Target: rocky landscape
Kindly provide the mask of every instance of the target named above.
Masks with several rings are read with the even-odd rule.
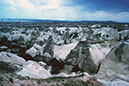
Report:
[[[9,22],[0,22],[0,86],[129,86],[129,46],[129,24],[119,23],[98,23],[76,22],[70,22],[48,21],[31,21]]]

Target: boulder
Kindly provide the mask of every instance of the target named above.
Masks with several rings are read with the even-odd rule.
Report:
[[[50,72],[41,66],[36,62],[32,61],[27,61],[23,66],[22,70],[16,73],[18,74],[16,75],[20,75],[24,77],[28,76],[28,77],[32,78],[41,79],[45,79],[50,77],[51,76]]]
[[[31,57],[35,57],[36,56],[38,51],[34,48],[36,47],[31,47],[30,49],[26,51],[26,54],[30,55]]]
[[[41,46],[35,43],[33,46],[36,50],[42,49],[41,48]]]
[[[75,48],[75,46],[79,43],[77,42],[75,43],[65,44],[60,46],[56,45],[54,47],[54,57],[57,58],[64,60],[65,60],[67,56],[70,52],[71,50]]]
[[[32,56],[30,57],[35,57],[38,53],[38,52],[41,48],[41,46],[35,43],[30,49],[26,51],[26,54]]]
[[[22,64],[26,62],[23,58],[11,53],[4,52],[0,52],[0,61],[4,62],[8,62],[14,64]]]

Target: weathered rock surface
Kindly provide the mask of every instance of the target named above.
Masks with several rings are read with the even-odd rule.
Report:
[[[53,58],[54,52],[54,42],[52,36],[50,36],[47,41],[43,46],[38,48],[38,50],[37,54],[34,58],[35,60],[48,62]]]
[[[99,44],[97,43],[95,44],[91,44],[89,49],[91,57],[97,66],[98,66],[100,61],[105,58],[108,53],[110,52],[111,48],[109,46],[110,43],[103,43]]]
[[[23,65],[23,69],[21,71],[17,72],[17,74],[25,77],[26,76],[30,77],[31,78],[39,78],[37,79],[43,78],[41,79],[49,78],[51,75],[49,71],[45,69],[36,62],[32,61],[28,61]]]
[[[54,53],[54,42],[52,38],[52,36],[50,36],[47,41],[43,46],[37,45],[39,44],[34,44],[30,49],[26,51],[26,54],[32,57],[33,57],[34,60],[41,61],[49,62],[53,57]]]
[[[66,44],[60,46],[56,45],[54,47],[54,57],[57,58],[64,60],[65,60],[67,56],[70,52],[73,48],[74,49],[78,42],[74,43]]]
[[[36,56],[38,51],[33,47],[30,48],[30,49],[26,51],[26,54],[30,55],[31,57],[35,57]]]
[[[85,41],[82,42],[81,40],[77,45],[70,53],[66,58],[67,59],[63,62],[66,62],[72,65],[77,66],[82,70],[87,72],[90,73],[95,73],[97,69],[97,67],[94,62],[90,55],[89,46],[87,42]]]
[[[111,49],[110,48],[108,43],[106,44],[107,43],[95,44],[91,44],[85,41],[80,41],[82,42],[79,42],[75,48],[70,52],[64,61],[65,62],[74,66],[75,66],[75,68],[73,66],[73,70],[75,70],[76,67],[76,71],[77,70],[79,70],[79,69],[83,71],[85,71],[89,73],[96,73],[97,70],[100,64],[99,62],[103,59],[104,59]]]
[[[119,31],[116,29],[111,28],[104,27],[97,29],[93,29],[94,33],[93,31],[94,37],[95,40],[97,37],[97,40],[104,40],[109,38],[107,37],[111,37],[110,36],[115,34]]]
[[[126,24],[126,27],[120,28],[125,24],[117,24],[121,27],[115,27],[114,24],[109,24],[109,26],[106,24],[94,24],[78,23],[70,22],[67,26],[67,22],[63,23],[53,22],[52,26],[50,21],[49,23],[41,22],[27,22],[22,26],[25,22],[19,23],[17,21],[16,25],[12,25],[16,22],[5,23],[0,22],[0,85],[9,86],[21,86],[25,85],[36,86],[42,86],[46,85],[49,86],[53,85],[66,86],[70,85],[71,86],[84,86],[91,85],[95,86],[102,85],[91,76],[87,74],[77,76],[81,71],[81,73],[85,71],[91,74],[98,73],[94,75],[101,82],[105,85],[110,86],[118,86],[116,85],[124,86],[129,85],[129,53],[128,55],[129,47],[129,35],[128,24]],[[123,40],[127,42],[122,42],[118,43],[118,42]],[[26,62],[25,60],[35,60]],[[111,27],[118,28],[122,29],[114,29]],[[115,47],[112,50],[111,47]],[[58,74],[56,75],[50,75],[52,74]],[[5,53],[10,52],[12,53]],[[18,75],[14,74],[17,73]]]
[[[99,70],[99,72],[94,76],[97,78],[103,80],[105,80],[105,83],[103,84],[107,83],[107,86],[118,86],[116,85],[123,86],[128,86],[129,84],[129,62],[128,64],[129,58],[129,53],[128,55],[129,47],[129,43],[127,42],[122,42],[124,41],[120,42],[113,48],[112,49],[105,59],[100,62],[102,63]],[[111,81],[109,82],[106,81]]]
[[[109,82],[111,81],[97,80],[100,82],[105,86],[129,86],[129,83],[124,81],[119,81]]]
[[[54,52],[54,42],[52,36],[49,36],[49,37],[46,43],[45,42],[44,51],[43,53],[49,53],[51,56],[52,58],[54,54],[53,50]]]
[[[0,52],[0,61],[4,62],[8,62],[14,64],[22,64],[26,62],[23,58],[11,53],[4,52]]]
[[[129,38],[129,30],[125,30],[121,31],[113,35],[108,39],[110,40],[117,41],[124,40],[128,40]]]

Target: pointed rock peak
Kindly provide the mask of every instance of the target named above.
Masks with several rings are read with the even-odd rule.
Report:
[[[54,43],[52,35],[50,35],[47,42],[46,41],[46,45],[54,45]]]
[[[80,70],[85,71],[89,73],[95,73],[97,69],[97,64],[96,66],[93,60],[90,55],[89,48],[88,49],[89,46],[87,42],[85,41],[80,41],[74,49],[70,52],[66,58],[66,60],[64,62],[68,63],[75,66],[79,67],[79,69],[82,69]]]
[[[129,43],[124,41],[119,42],[118,45],[117,43],[113,49],[112,47],[112,49],[109,54],[108,54],[106,58],[112,60],[126,63],[128,64],[129,58],[129,53],[128,55],[129,47]]]
[[[41,51],[42,55],[44,55],[46,58],[47,63],[48,62],[51,60],[54,54],[54,42],[52,36],[49,36],[48,41],[44,44],[42,48],[42,53]],[[46,54],[45,55],[45,53],[46,53]],[[48,57],[46,57],[46,56],[47,56]]]

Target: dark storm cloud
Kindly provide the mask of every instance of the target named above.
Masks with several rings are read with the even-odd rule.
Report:
[[[73,0],[75,4],[82,5],[85,9],[90,8],[93,10],[91,11],[96,10],[101,10],[108,11],[121,12],[125,12],[129,11],[129,0]]]

